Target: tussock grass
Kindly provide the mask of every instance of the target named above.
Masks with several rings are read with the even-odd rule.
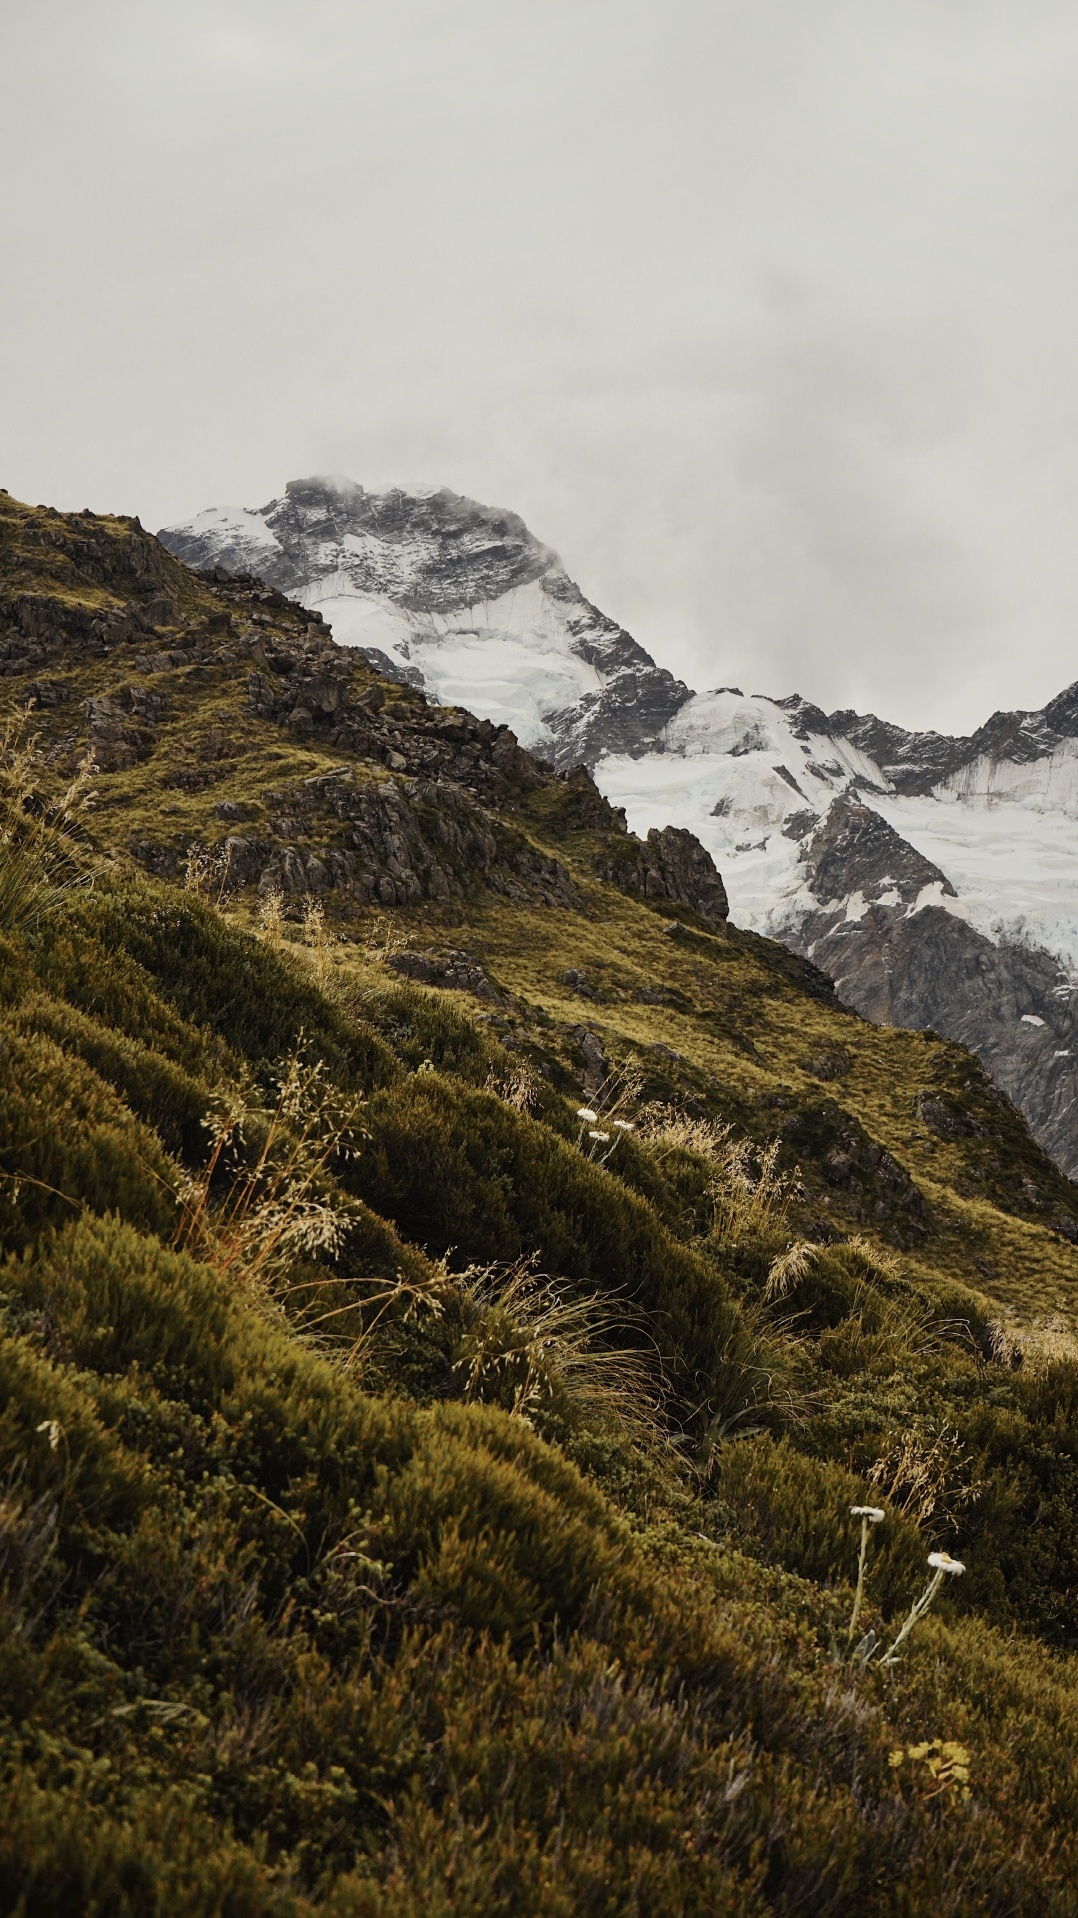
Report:
[[[348,1357],[366,1378],[385,1379],[406,1358],[415,1328],[425,1342],[429,1363],[438,1352],[438,1377],[431,1384],[441,1398],[498,1406],[541,1432],[561,1436],[580,1429],[627,1439],[634,1444],[663,1450],[670,1442],[663,1414],[664,1382],[658,1353],[619,1343],[634,1315],[612,1309],[610,1301],[560,1285],[536,1270],[534,1260],[522,1260],[508,1267],[491,1265],[454,1272],[442,1261],[421,1275],[367,1284],[360,1307],[364,1325]]]
[[[1066,1327],[1078,1257],[1049,1223],[1066,1196],[1012,1116],[976,1108],[986,1131],[940,1146],[907,1136],[922,1083],[980,1100],[964,1056],[925,1035],[876,1031],[809,991],[795,964],[748,935],[663,937],[659,915],[595,883],[592,835],[568,830],[542,780],[514,791],[520,826],[575,870],[581,907],[568,914],[480,894],[458,906],[314,916],[269,900],[255,938],[256,905],[207,879],[184,892],[112,876],[50,901],[0,937],[0,1828],[0,1912],[414,1917],[419,1911],[862,1914],[977,1911],[1069,1918],[1078,1877],[1073,1593],[1078,1587],[1078,1379]],[[242,716],[233,671],[223,662],[175,675],[153,757],[103,778],[94,835],[117,850],[158,829],[163,777],[225,702],[235,722],[229,789],[258,821],[264,788],[315,774],[332,760]],[[941,1588],[889,1669],[850,1660],[847,1642],[863,1504],[882,1506],[857,1625],[893,1646],[924,1583],[928,1549],[960,1552],[966,1575]],[[510,1002],[511,1034],[466,1000],[389,977],[385,956],[451,939],[486,965]],[[73,526],[0,499],[15,578],[76,592]],[[43,715],[42,815],[21,807],[20,833],[59,802],[71,714],[129,664],[72,657],[57,710]],[[582,1142],[575,1027],[601,1030],[610,1078],[587,1102],[607,1140]],[[213,790],[171,798],[176,839],[220,859]],[[912,1175],[931,1214],[915,1231],[871,1179],[876,1146]],[[214,591],[161,563],[192,619],[215,611]],[[851,1071],[824,1092],[804,1062],[841,1043]],[[1035,1351],[1022,1326],[1060,1314],[1053,1350]],[[1043,1186],[1042,1217],[1014,1211],[1024,1176]],[[122,560],[138,533],[112,521],[100,533]],[[122,613],[123,595],[86,587],[85,604]],[[597,998],[570,994],[565,969],[583,970]],[[852,1140],[856,1182],[828,1161]]]
[[[252,1099],[250,1086],[237,1086],[227,1098],[219,1098],[205,1121],[211,1147],[199,1173],[183,1181],[177,1193],[180,1215],[174,1243],[255,1294],[271,1295],[276,1281],[287,1276],[298,1261],[313,1258],[335,1263],[348,1235],[350,1208],[346,1197],[324,1176],[332,1165],[343,1164],[359,1150],[360,1101],[345,1102],[328,1083],[322,1063],[305,1058],[301,1049],[290,1057],[276,1077],[271,1105]]]
[[[56,799],[47,798],[41,788],[39,742],[28,730],[26,713],[9,716],[0,735],[0,932],[9,936],[29,933],[45,913],[56,908],[67,891],[88,879],[91,872],[83,830],[84,816],[94,800],[89,786],[91,768],[88,760]]]

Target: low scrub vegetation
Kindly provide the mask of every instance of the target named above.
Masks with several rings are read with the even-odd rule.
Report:
[[[544,904],[509,866],[494,889],[387,910],[238,883],[226,823],[239,811],[257,834],[315,783],[345,750],[248,712],[230,651],[300,622],[249,584],[197,581],[128,521],[72,522],[6,503],[0,515],[10,594],[48,590],[63,639],[35,745],[23,726],[0,757],[0,1918],[352,1918],[956,1914],[1071,1918],[1078,1881],[1078,1783],[1071,1755],[1078,1694],[1078,1366],[1070,1324],[1078,1198],[957,1046],[855,1022],[811,969],[758,939],[664,916],[596,881],[596,836],[565,785],[519,758],[489,777],[524,872],[563,875]],[[99,778],[79,771],[83,703],[114,690],[120,661],[145,711]],[[142,668],[137,601],[153,591],[201,638],[187,666]],[[914,1123],[925,1087],[977,1106],[977,1125],[938,1141]],[[125,845],[158,850],[165,794],[176,884],[133,878]],[[103,585],[77,576],[84,539],[97,539]],[[99,616],[131,635],[96,651]],[[841,1053],[842,1075],[822,1084],[817,1061]]]
[[[14,1913],[428,1913],[1071,1911],[1078,1804],[1067,1745],[1078,1696],[1072,1653],[1078,1514],[1078,1373],[1068,1360],[1015,1368],[993,1340],[983,1300],[857,1234],[836,1245],[798,1236],[794,1176],[730,1127],[655,1105],[623,1074],[604,1112],[501,1066],[491,1039],[443,995],[410,985],[322,990],[311,959],[244,931],[195,894],[104,881],[7,936],[3,949],[0,1557],[5,1815],[0,1833],[0,1911]],[[592,1152],[617,1104],[618,1150]]]

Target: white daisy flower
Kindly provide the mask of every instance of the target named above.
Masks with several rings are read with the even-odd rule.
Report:
[[[929,1553],[927,1564],[935,1570],[952,1575],[960,1575],[964,1573],[966,1568],[963,1562],[956,1559],[945,1551]]]
[[[634,1130],[634,1126],[632,1122],[617,1119],[613,1122],[616,1129],[626,1132],[630,1132]]]
[[[596,1141],[605,1143],[609,1141],[611,1135],[607,1132],[600,1130],[590,1130],[588,1134],[589,1138]]]
[[[581,1120],[587,1123],[596,1123],[598,1115],[587,1106],[583,1106],[577,1109],[576,1116]]]
[[[850,1508],[852,1515],[863,1517],[873,1524],[881,1522],[886,1516],[884,1509],[871,1506],[854,1505]]]

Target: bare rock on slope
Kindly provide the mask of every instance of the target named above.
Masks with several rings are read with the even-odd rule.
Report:
[[[663,902],[692,910],[714,928],[721,929],[729,917],[729,905],[723,881],[710,855],[693,833],[679,827],[651,828],[645,842],[631,835],[619,837],[595,856],[600,875],[624,891],[655,903]]]

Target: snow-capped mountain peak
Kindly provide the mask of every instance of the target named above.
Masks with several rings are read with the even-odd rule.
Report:
[[[432,699],[510,726],[523,744],[564,768],[582,761],[636,833],[670,826],[690,830],[722,868],[735,920],[788,942],[829,971],[852,1006],[877,1020],[935,1027],[971,1045],[1026,1112],[1036,1133],[1068,1170],[1078,1171],[1078,1041],[1071,1010],[1078,984],[1078,682],[1036,713],[997,713],[968,738],[913,731],[846,709],[829,715],[800,694],[776,699],[727,687],[695,694],[591,602],[517,515],[478,504],[446,489],[368,491],[348,479],[296,480],[264,508],[214,508],[160,534],[172,551],[193,565],[254,573],[324,616],[339,643],[359,647],[383,673],[422,687]]]
[[[593,606],[517,515],[483,506],[445,489],[410,495],[396,488],[372,494],[347,479],[290,481],[281,497],[262,509],[213,508],[161,533],[166,545],[190,564],[253,572],[323,615],[340,643],[357,646],[388,675],[425,688],[440,703],[465,705],[494,722],[510,724],[522,743],[562,764],[593,762],[603,750],[644,752],[690,690],[652,660],[627,632]]]

